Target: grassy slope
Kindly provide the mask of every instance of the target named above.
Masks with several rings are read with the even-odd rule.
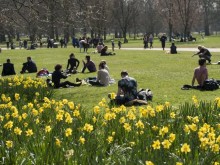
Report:
[[[153,104],[161,103],[168,101],[175,105],[178,105],[186,101],[191,101],[191,96],[196,95],[201,100],[213,100],[215,97],[220,96],[220,90],[213,92],[204,91],[204,92],[193,90],[184,91],[180,89],[183,84],[191,84],[191,81],[193,70],[197,65],[198,58],[196,57],[191,58],[192,52],[181,52],[176,55],[165,54],[163,51],[136,51],[116,50],[116,56],[101,57],[97,54],[91,54],[92,60],[98,65],[99,61],[103,59],[107,61],[110,71],[111,76],[117,81],[120,79],[120,72],[124,69],[128,70],[129,74],[137,80],[139,88],[149,88],[154,92]],[[44,67],[51,71],[52,71],[55,64],[59,63],[63,65],[65,70],[67,60],[70,53],[74,52],[80,61],[85,57],[85,53],[79,53],[79,50],[69,46],[67,49],[38,49],[33,51],[23,50],[13,50],[3,51],[0,58],[0,63],[5,62],[6,58],[10,58],[14,64],[17,74],[21,70],[22,64],[26,59],[27,56],[31,56],[37,64],[39,70]],[[107,93],[117,91],[117,84],[114,84],[108,87],[99,87],[83,86],[76,88],[60,89],[56,90],[55,98],[58,99],[67,98],[90,108],[97,104],[102,98],[107,98]],[[220,65],[208,65],[209,77],[213,77],[220,80]],[[84,78],[94,76],[96,76],[96,73],[88,73],[82,74],[80,73],[67,78],[71,81],[75,81],[75,77]],[[213,53],[212,61],[220,61],[220,53]],[[35,77],[35,74],[25,74],[25,76],[30,76]],[[142,41],[139,41],[138,45],[142,45]],[[78,68],[82,69],[82,63]],[[207,42],[214,47],[214,44]],[[88,52],[92,52],[91,48]]]

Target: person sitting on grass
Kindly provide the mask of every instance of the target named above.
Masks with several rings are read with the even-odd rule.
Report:
[[[76,59],[74,54],[72,52],[69,57],[70,57],[68,60],[67,66],[66,70],[67,69],[69,73],[77,73],[77,69],[80,63],[78,59]],[[69,67],[70,65],[70,69]]]
[[[80,81],[79,81],[76,83],[72,83],[68,81],[63,82],[59,82],[62,80],[60,79],[66,79],[69,75],[70,77],[70,74],[64,75],[62,72],[62,65],[58,64],[57,64],[54,69],[56,70],[52,73],[52,81],[54,85],[54,88],[58,88],[62,87],[67,88],[65,87],[75,86],[73,87],[78,86],[79,86],[83,83]]]
[[[86,56],[86,62],[84,61],[82,61],[84,66],[82,70],[82,72],[83,74],[86,69],[86,67],[89,71],[90,72],[96,72],[96,68],[95,64],[90,58],[90,56]]]
[[[173,42],[170,48],[170,54],[177,54],[177,48]]]
[[[8,60],[7,58],[7,63],[4,63],[3,65],[2,76],[15,75],[16,74],[14,68],[14,64],[11,63],[9,58]]]
[[[96,86],[108,86],[109,84],[110,78],[109,73],[105,68],[105,64],[104,62],[100,62],[99,67],[99,69],[97,73],[97,77],[94,79],[88,81],[91,85]]]
[[[117,95],[114,101],[116,104],[121,105],[129,106],[134,105],[147,105],[147,101],[138,99],[137,85],[137,81],[134,78],[130,77],[129,76],[127,71],[122,71],[121,73],[121,77],[122,79],[118,81],[118,88]]]
[[[104,56],[115,55],[115,53],[107,52],[108,48],[107,46],[104,46],[101,51],[101,56]]]
[[[27,62],[23,63],[22,71],[20,73],[22,74],[26,72],[27,71],[30,73],[36,73],[37,71],[37,67],[34,61],[32,61],[31,57],[27,57]]]
[[[104,47],[102,43],[100,42],[96,48],[98,53],[101,53],[101,51],[103,48]]]
[[[205,80],[209,79],[208,78],[208,72],[206,66],[206,59],[202,58],[201,57],[198,61],[199,65],[199,67],[195,68],[192,80],[192,87],[198,89],[202,89],[204,85]],[[195,82],[195,79],[198,83],[198,86],[194,86]]]
[[[211,56],[212,56],[209,50],[203,46],[200,45],[198,46],[199,52],[195,53],[192,57],[196,55],[200,56],[199,57],[199,58],[203,58],[209,62],[210,64],[211,62]]]

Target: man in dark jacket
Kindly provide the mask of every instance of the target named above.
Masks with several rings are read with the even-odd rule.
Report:
[[[160,39],[163,50],[164,50],[165,46],[165,41],[166,43],[167,38],[165,34],[165,32],[162,37]]]
[[[62,82],[60,82],[61,79],[65,79],[69,76],[67,75],[62,74],[61,69],[62,69],[62,65],[58,64],[55,66],[55,70],[52,74],[52,81],[54,84],[54,88],[66,87],[71,86],[80,86],[82,82],[80,81],[76,83],[72,83],[68,81]]]
[[[20,73],[22,74],[26,72],[27,70],[29,73],[33,73],[37,72],[37,67],[34,61],[32,61],[31,57],[27,57],[27,62],[25,63],[23,63],[22,71]]]
[[[2,76],[13,75],[15,75],[16,74],[14,68],[14,64],[11,63],[9,58],[8,60],[7,58],[7,63],[4,63],[3,65]]]

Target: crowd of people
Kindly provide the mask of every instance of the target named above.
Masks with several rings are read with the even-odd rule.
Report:
[[[134,78],[130,77],[127,71],[124,69],[121,73],[121,78],[118,83],[117,97],[113,100],[115,104],[121,105],[122,104],[130,106],[131,105],[147,105],[147,99],[141,99],[138,97],[137,82]],[[56,64],[52,73],[52,82],[54,88],[61,88],[81,86],[82,80],[76,78],[76,82],[64,81],[60,79],[66,79],[72,74],[79,73],[79,69],[80,61],[75,57],[74,53],[71,53],[67,62],[66,71],[62,70],[62,64]],[[89,77],[85,78],[85,82],[93,86],[108,86],[111,82],[112,78],[110,77],[109,68],[105,60],[101,61],[98,66],[98,71],[94,61],[92,61],[90,56],[86,54],[85,61],[82,59],[82,68],[81,73],[85,73],[86,69],[90,73],[97,72],[97,75],[94,77]],[[204,83],[208,78],[208,71],[206,67],[206,61],[211,64],[211,54],[209,50],[203,46],[199,45],[198,48],[199,51],[192,56],[198,55],[199,59],[198,63],[199,67],[195,68],[192,80],[191,87],[195,89],[203,89]],[[28,73],[37,73],[38,69],[36,64],[31,57],[27,57],[27,61],[23,63],[22,68],[20,72],[21,74]],[[105,56],[114,55],[114,49],[115,47],[114,40],[111,40],[113,53],[108,51],[108,47],[102,42],[97,42],[96,49],[100,56]],[[2,76],[15,75],[16,73],[13,64],[10,59],[7,59],[6,63],[3,63]],[[144,40],[144,48],[148,48],[148,43],[150,43],[150,48],[153,48],[153,35],[146,35],[143,40]],[[83,48],[83,52],[87,52],[88,46],[89,48],[88,40],[84,38],[79,41],[79,49]],[[164,33],[160,39],[162,48],[164,50],[167,38]],[[177,54],[177,48],[173,42],[170,48],[170,54]],[[119,50],[121,46],[121,41],[118,42]],[[46,76],[50,72],[46,71]],[[65,43],[62,44],[66,44],[64,40],[60,41]],[[198,85],[195,85],[197,81]]]

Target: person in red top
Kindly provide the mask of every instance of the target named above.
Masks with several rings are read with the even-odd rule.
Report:
[[[202,58],[200,58],[198,62],[199,63],[199,67],[195,68],[194,73],[192,80],[192,85],[193,87],[195,83],[195,79],[198,83],[198,87],[197,85],[196,88],[202,88],[204,84],[205,80],[209,79],[208,78],[208,72],[206,66],[206,59]]]

